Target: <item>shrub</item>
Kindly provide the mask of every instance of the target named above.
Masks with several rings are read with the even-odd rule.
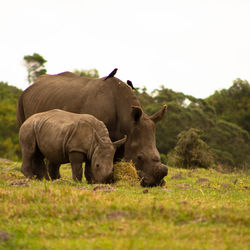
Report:
[[[178,140],[175,148],[170,157],[171,157],[171,161],[175,163],[176,166],[185,168],[189,169],[198,167],[203,168],[209,168],[213,163],[213,157],[211,152],[207,144],[200,138],[201,134],[201,131],[197,129],[191,128],[187,131],[183,131],[177,136]]]

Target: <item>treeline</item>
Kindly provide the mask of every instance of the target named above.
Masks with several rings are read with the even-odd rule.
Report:
[[[172,165],[177,164],[185,167],[184,162],[188,160],[178,158],[177,153],[185,155],[187,151],[191,152],[190,164],[197,164],[197,166],[203,167],[203,162],[207,162],[210,165],[215,164],[230,168],[248,168],[250,165],[250,87],[249,83],[240,79],[236,79],[230,88],[217,91],[207,99],[198,99],[191,96],[168,89],[163,86],[149,94],[145,88],[141,90],[137,88],[136,93],[146,114],[152,114],[158,110],[162,104],[167,104],[168,108],[165,117],[161,122],[157,124],[157,146],[162,156],[163,160]],[[18,143],[18,130],[16,120],[16,107],[18,98],[22,91],[1,81],[0,83],[0,157],[16,160],[21,160],[20,149]]]
[[[9,159],[14,160],[20,160],[21,158],[20,148],[18,142],[18,129],[16,117],[16,109],[18,98],[23,91],[13,86],[9,86],[8,83],[0,82],[0,157]]]
[[[189,141],[192,141],[192,137],[197,136],[195,143],[199,143],[200,139],[208,145],[209,154],[207,158],[214,158],[208,162],[221,165],[228,168],[249,168],[250,164],[250,139],[249,135],[250,131],[250,86],[248,82],[240,79],[236,79],[230,88],[217,91],[207,99],[199,99],[181,93],[175,92],[162,86],[161,89],[153,91],[150,95],[144,88],[142,91],[138,90],[137,94],[145,111],[149,114],[151,114],[158,110],[161,105],[166,104],[168,105],[166,116],[157,126],[157,146],[163,157],[170,164],[176,162],[174,158],[178,156],[177,152],[179,148],[176,148],[179,139],[188,138],[189,133]],[[191,153],[191,158],[197,158],[197,154],[204,155],[204,151],[199,151],[189,148],[195,146],[194,145],[186,145],[186,149],[182,151],[182,155]],[[197,130],[190,130],[192,128]],[[196,164],[201,166],[203,164]],[[194,131],[198,131],[196,134]]]

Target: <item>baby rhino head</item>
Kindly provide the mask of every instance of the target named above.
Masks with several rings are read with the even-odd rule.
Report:
[[[91,175],[92,183],[109,183],[112,181],[113,177],[113,161],[115,152],[118,147],[125,143],[125,142],[127,138],[126,135],[124,138],[117,141],[113,142],[110,140],[104,142],[95,132],[96,141],[97,141],[96,145],[91,161]]]

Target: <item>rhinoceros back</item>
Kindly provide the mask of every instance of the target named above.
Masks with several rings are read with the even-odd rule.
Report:
[[[76,151],[88,154],[87,153],[89,149],[94,142],[95,138],[94,133],[97,133],[99,137],[105,140],[109,139],[107,130],[104,124],[91,115],[85,114],[77,114],[68,112],[61,110],[55,109],[49,111],[35,114],[25,121],[20,130],[20,134],[25,133],[26,135],[33,133],[36,139],[36,143],[40,151],[48,159],[55,163],[64,163],[68,162],[68,153],[72,151]],[[28,128],[32,128],[32,131],[22,131]]]
[[[18,120],[20,125],[29,117],[35,113],[42,112],[53,109],[60,109],[76,113],[84,113],[93,115],[98,119],[104,122],[108,129],[112,140],[121,139],[127,131],[126,130],[131,119],[131,105],[140,106],[139,102],[132,90],[125,83],[114,77],[104,82],[102,78],[98,79],[92,79],[85,77],[80,77],[68,72],[57,75],[44,75],[38,78],[35,83],[24,91],[19,100],[17,115]]]

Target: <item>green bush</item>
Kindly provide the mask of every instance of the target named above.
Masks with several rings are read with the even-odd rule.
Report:
[[[177,137],[178,139],[176,147],[175,147],[173,152],[171,155],[171,159],[174,164],[179,167],[190,169],[191,168],[198,168],[196,167],[204,168],[208,168],[212,166],[214,160],[209,148],[207,144],[200,138],[201,134],[201,131],[197,129],[191,128],[187,131],[184,131],[180,133]]]

